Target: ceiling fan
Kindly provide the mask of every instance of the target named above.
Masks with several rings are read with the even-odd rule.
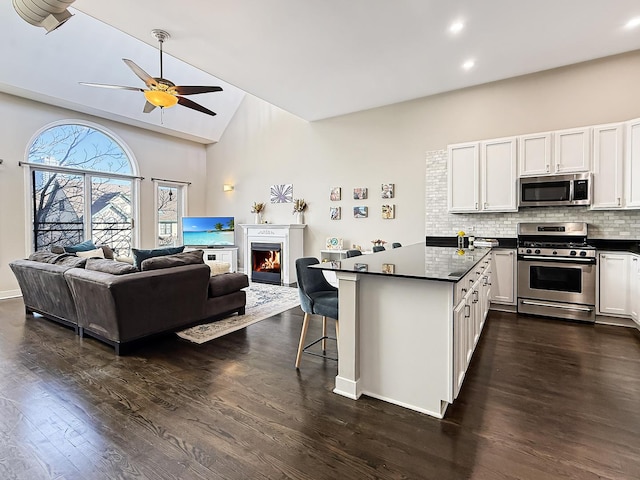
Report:
[[[148,114],[157,107],[164,108],[168,108],[178,104],[183,106],[212,116],[216,116],[216,113],[197,103],[182,96],[187,95],[222,91],[223,89],[218,86],[178,86],[163,77],[163,44],[170,36],[166,31],[155,29],[150,33],[159,41],[160,61],[160,77],[154,77],[151,76],[131,60],[123,58],[123,60],[131,69],[146,84],[147,89],[136,87],[80,82],[83,85],[97,87],[138,91],[143,92],[146,100],[143,112]]]

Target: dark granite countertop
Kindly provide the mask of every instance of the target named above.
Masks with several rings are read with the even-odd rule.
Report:
[[[425,236],[425,243],[427,246],[444,247],[457,247],[457,237],[455,236],[448,237],[432,236]],[[498,240],[499,246],[494,248],[517,248],[517,238],[501,237],[486,237]],[[465,246],[468,246],[468,237],[464,237],[465,242]],[[476,239],[478,240],[485,237],[477,236]]]
[[[631,253],[640,254],[640,241],[633,239],[626,240],[616,239],[597,239],[589,238],[587,242],[598,250],[615,251],[623,251]]]
[[[464,249],[460,255],[456,247],[443,247],[427,246],[420,243],[375,253],[367,254],[334,262],[326,262],[310,267],[339,272],[355,272],[366,274],[453,282],[457,282],[477,264],[491,249],[486,248]]]

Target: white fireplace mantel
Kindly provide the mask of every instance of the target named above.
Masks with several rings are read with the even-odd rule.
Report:
[[[247,275],[251,276],[251,243],[278,243],[282,244],[282,257],[281,261],[282,273],[282,283],[285,285],[291,285],[297,282],[295,263],[296,259],[304,256],[304,248],[303,235],[306,224],[240,224],[244,232],[243,248],[244,258],[244,270]]]

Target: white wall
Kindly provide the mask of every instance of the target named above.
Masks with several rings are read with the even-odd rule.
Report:
[[[624,120],[640,116],[640,89],[636,87],[640,72],[640,50],[631,53],[484,85],[317,122],[308,123],[255,98],[247,96],[219,143],[207,147],[207,210],[209,214],[235,215],[237,224],[254,221],[249,209],[254,201],[269,201],[269,185],[289,182],[294,185],[294,198],[303,197],[310,204],[306,215],[305,254],[318,256],[327,236],[342,236],[347,244],[356,243],[368,247],[373,239],[411,243],[424,241],[425,232],[438,233],[429,228],[429,216],[442,206],[427,205],[425,226],[425,186],[426,151],[443,150],[447,144]],[[378,194],[380,183],[396,184],[396,220],[381,220],[379,210],[382,202]],[[351,207],[361,204],[347,197],[357,185],[370,188],[369,219],[353,219]],[[264,216],[271,222],[292,223],[291,205],[268,205]],[[328,195],[331,186],[343,187],[343,201],[330,203]],[[329,206],[341,205],[343,220],[329,220]],[[236,189],[231,193],[222,193],[222,183],[235,183]]]
[[[200,144],[109,121],[13,96],[0,93],[0,116],[3,120],[3,127],[0,131],[0,159],[4,160],[0,167],[0,191],[2,195],[0,202],[0,298],[17,292],[18,286],[8,264],[11,260],[28,256],[28,242],[25,237],[26,225],[30,220],[30,213],[27,209],[23,168],[18,166],[18,162],[26,160],[25,155],[31,137],[42,127],[57,120],[82,119],[102,125],[122,139],[135,155],[140,171],[145,180],[141,182],[140,205],[141,221],[140,230],[141,248],[153,248],[155,244],[155,230],[154,197],[152,177],[193,182],[189,190],[189,214],[196,215],[205,215],[205,191],[204,178],[206,166],[206,148]]]

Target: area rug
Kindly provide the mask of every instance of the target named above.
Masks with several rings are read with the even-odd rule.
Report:
[[[178,336],[194,343],[201,344],[243,328],[299,305],[298,288],[287,287],[260,283],[251,283],[247,290],[247,302],[244,315],[240,316],[234,314],[227,318],[210,323],[200,325],[178,332]]]

